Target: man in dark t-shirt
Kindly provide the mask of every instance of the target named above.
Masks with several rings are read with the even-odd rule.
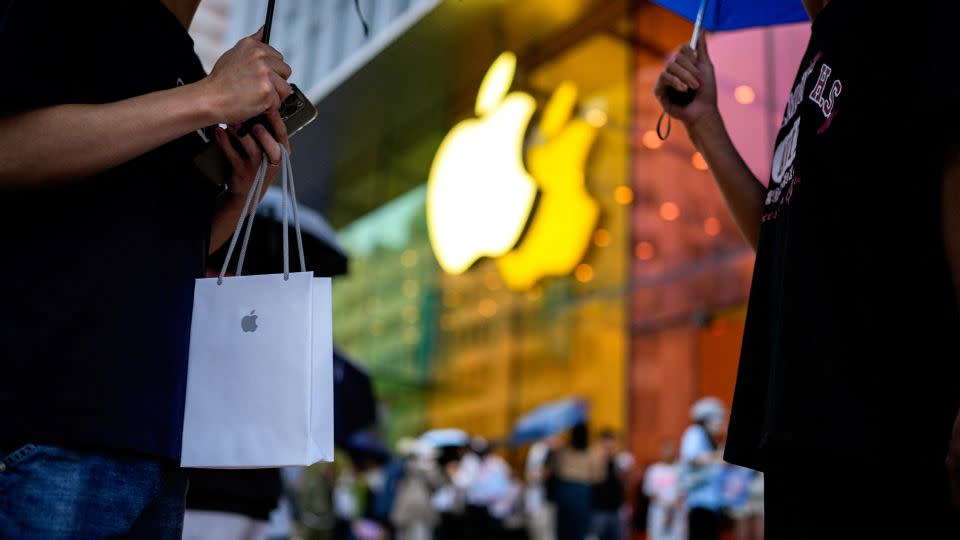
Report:
[[[765,471],[767,538],[890,538],[957,538],[956,517],[949,504],[948,472],[944,462],[960,404],[960,311],[957,307],[956,280],[960,272],[960,175],[956,174],[960,85],[960,48],[955,37],[958,3],[924,0],[893,6],[864,0],[804,0],[813,21],[811,40],[791,90],[776,144],[769,184],[764,185],[752,174],[732,144],[717,110],[717,83],[704,39],[697,52],[684,47],[663,71],[655,90],[666,110],[681,121],[708,163],[737,223],[757,254],[725,458],[730,462]],[[672,106],[665,96],[666,87],[697,90],[696,101],[685,107]]]
[[[618,437],[614,431],[607,429],[602,432],[597,450],[598,468],[599,479],[592,489],[592,512],[591,537],[601,540],[620,540],[624,538],[625,529],[622,512],[626,500],[625,473],[618,463],[620,456],[620,445]]]
[[[251,35],[222,56],[208,76],[203,70],[187,31],[200,0],[100,0],[93,2],[58,0],[9,0],[0,4],[0,228],[4,237],[0,265],[0,496],[0,538],[91,538],[124,537],[179,538],[187,479],[179,467],[189,331],[194,280],[203,275],[206,256],[230,237],[261,158],[269,160],[268,182],[277,174],[281,145],[289,145],[276,108],[289,93],[290,70],[279,53]],[[219,192],[193,168],[193,159],[211,139],[224,150],[234,170],[226,191]],[[251,135],[239,139],[215,125],[234,126],[260,113],[268,113],[273,132],[258,126]]]

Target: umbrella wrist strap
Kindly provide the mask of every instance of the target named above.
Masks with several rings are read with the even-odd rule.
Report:
[[[218,284],[222,284],[241,233],[246,222],[246,229],[241,246],[237,267],[236,275],[241,276],[257,207],[263,197],[268,160],[264,155],[241,211],[240,217],[229,245],[218,279]],[[299,255],[301,271],[306,272],[305,260],[300,226],[299,213],[289,155],[285,148],[281,146],[281,186],[282,197],[281,204],[283,239],[284,279],[289,279],[289,247],[287,198],[289,193],[293,209],[295,229]]]

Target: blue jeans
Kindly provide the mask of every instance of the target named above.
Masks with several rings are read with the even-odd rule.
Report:
[[[594,510],[592,521],[592,534],[599,540],[623,540],[625,539],[622,523],[622,519],[618,511],[602,511]]]
[[[175,464],[166,464],[145,458],[116,456],[76,451],[59,447],[30,444],[16,449],[0,449],[0,538],[7,540],[30,539],[96,539],[121,537],[143,539],[179,540],[181,536],[188,480],[186,473]]]

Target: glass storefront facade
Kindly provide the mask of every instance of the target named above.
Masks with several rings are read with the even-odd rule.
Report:
[[[368,140],[337,143],[371,148],[334,164],[324,202],[351,260],[351,274],[334,282],[335,338],[340,347],[367,365],[376,380],[389,440],[419,433],[428,428],[456,427],[495,439],[504,438],[518,416],[547,400],[579,396],[590,402],[592,426],[625,432],[639,461],[655,459],[661,440],[680,437],[691,401],[706,394],[731,398],[753,255],[727,214],[721,196],[679,124],[665,143],[653,131],[661,111],[650,90],[667,54],[688,37],[692,25],[647,2],[532,2],[465,7],[443,4],[410,31],[411,44],[385,53],[396,71],[419,73],[414,63],[430,60],[449,73],[445,81],[415,82],[420,94],[389,88],[401,94],[397,105],[414,107],[408,114],[392,110]],[[442,271],[433,252],[427,215],[428,179],[437,150],[455,124],[475,116],[474,103],[485,69],[505,50],[517,51],[517,73],[510,90],[531,95],[538,103],[521,152],[540,192],[531,220],[548,211],[549,186],[560,174],[578,169],[599,212],[586,233],[590,243],[565,275],[540,278],[529,288],[507,283],[497,260],[485,257],[459,276]],[[780,112],[809,31],[801,26],[714,36],[710,48],[720,74],[721,107],[738,146],[760,178],[765,178]],[[576,122],[594,132],[584,165],[572,161],[543,173],[531,157],[548,155],[547,163],[558,164],[571,157],[562,151],[550,156],[551,138]],[[555,131],[546,112],[557,89],[570,84],[578,91],[571,114]],[[536,235],[529,220],[519,245]],[[490,207],[489,220],[498,220],[498,207]],[[437,91],[431,84],[449,84],[450,91]],[[343,136],[363,137],[358,127]],[[482,230],[493,222],[471,224]]]

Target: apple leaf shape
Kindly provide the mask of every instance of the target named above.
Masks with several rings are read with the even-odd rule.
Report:
[[[503,52],[490,67],[479,88],[475,109],[477,116],[482,117],[493,113],[505,98],[513,82],[517,62],[515,54],[508,52]]]

